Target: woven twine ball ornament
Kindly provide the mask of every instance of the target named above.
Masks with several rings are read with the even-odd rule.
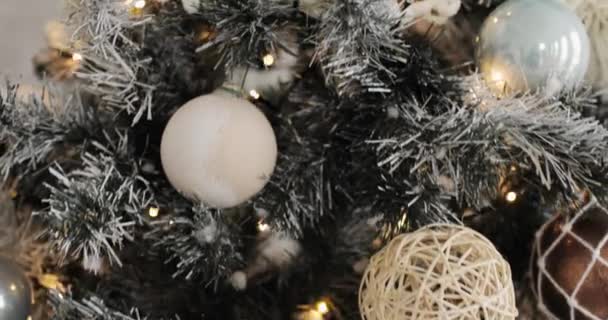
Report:
[[[510,267],[490,241],[474,230],[462,226],[439,224],[426,227],[415,232],[398,236],[372,258],[363,278],[359,294],[359,304],[362,318],[366,320],[459,319],[515,319],[518,313],[515,302],[515,296]]]
[[[537,231],[532,268],[533,289],[539,304],[539,308],[551,319],[574,320],[595,320],[608,319],[608,210],[597,203],[593,198],[588,204],[578,209],[563,212],[555,216]]]

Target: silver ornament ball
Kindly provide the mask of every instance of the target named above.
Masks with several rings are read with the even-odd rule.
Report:
[[[488,86],[498,95],[531,91],[540,91],[550,95],[562,90],[574,89],[584,78],[590,61],[590,43],[584,26],[579,17],[559,0],[510,0],[498,7],[485,21],[479,36],[476,56],[478,66]]]
[[[244,99],[238,98],[223,91],[219,91],[193,99],[180,108],[171,118],[163,134],[161,145],[161,160],[164,171],[172,185],[185,196],[215,208],[227,208],[236,206],[246,201],[260,191],[268,181],[273,172],[277,157],[277,144],[273,129],[264,115],[255,105]]]
[[[29,281],[20,268],[12,262],[4,258],[0,258],[0,319],[15,320],[27,320],[31,314],[32,290]]]

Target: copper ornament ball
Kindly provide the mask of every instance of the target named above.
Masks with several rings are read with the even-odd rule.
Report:
[[[539,230],[534,251],[532,270],[533,289],[539,301],[541,310],[550,316],[565,320],[598,319],[608,319],[608,245],[605,240],[608,233],[608,211],[593,202],[574,214],[563,213],[556,216]]]

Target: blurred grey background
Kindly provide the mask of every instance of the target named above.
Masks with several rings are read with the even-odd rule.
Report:
[[[18,79],[23,82],[30,83],[35,82],[36,78],[33,76],[31,59],[35,53],[45,45],[44,28],[45,24],[50,20],[61,18],[62,0],[0,0],[0,83],[7,76],[12,79]]]

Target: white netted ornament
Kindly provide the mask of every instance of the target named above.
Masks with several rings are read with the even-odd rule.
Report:
[[[549,317],[553,319],[570,320],[588,319],[599,320],[608,318],[608,211],[593,199],[588,204],[571,214],[567,212],[555,216],[537,232],[532,267],[533,288],[539,304],[539,309]]]
[[[490,241],[474,230],[456,225],[437,224],[423,228],[415,232],[398,236],[372,258],[363,278],[359,294],[359,305],[363,320],[466,319],[482,319],[486,320],[515,319],[518,313],[515,304],[515,296],[510,267]]]

